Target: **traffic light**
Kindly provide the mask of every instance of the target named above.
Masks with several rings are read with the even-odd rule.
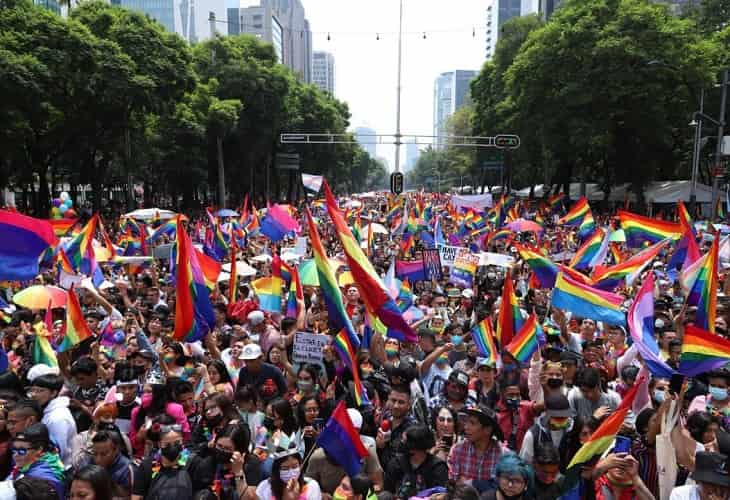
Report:
[[[404,175],[399,172],[393,172],[390,177],[390,189],[392,193],[398,195],[403,192],[404,182]]]
[[[520,145],[520,140],[519,136],[513,135],[496,135],[494,141],[495,147],[505,149],[517,149]]]

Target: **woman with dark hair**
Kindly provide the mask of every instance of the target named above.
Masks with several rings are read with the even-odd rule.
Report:
[[[304,398],[313,396],[316,397],[320,397],[319,382],[319,367],[311,364],[303,364],[299,369],[297,373],[296,388],[296,393],[294,397],[296,401],[300,401]]]
[[[265,417],[263,425],[268,431],[272,433],[278,430],[282,432],[288,436],[295,432],[299,428],[291,406],[289,402],[281,398],[277,398],[272,401],[266,406]]]
[[[305,446],[305,456],[307,456],[314,445],[323,425],[323,420],[321,417],[321,408],[319,402],[315,396],[310,395],[303,398],[299,403],[297,407],[297,417],[299,424],[299,428],[303,435]]]
[[[457,430],[457,415],[455,411],[448,406],[443,406],[435,411],[435,446],[431,449],[430,453],[445,461],[451,449],[455,443],[458,435]]]
[[[145,455],[146,435],[153,419],[163,414],[170,415],[181,428],[185,442],[190,439],[190,428],[182,406],[172,401],[167,385],[154,381],[144,385],[140,406],[133,409],[131,416],[132,424],[130,428],[129,435],[133,450],[134,456],[140,458]]]
[[[345,476],[343,477],[338,487],[332,495],[332,500],[366,500],[369,498],[374,497],[373,482],[364,474],[359,474],[353,477]]]
[[[270,478],[260,483],[256,489],[256,496],[261,499],[282,500],[320,500],[322,496],[319,485],[315,480],[304,477],[301,472],[302,458],[294,447],[289,449],[278,449],[273,455],[272,473]]]
[[[222,393],[232,400],[233,396],[233,386],[230,375],[223,361],[219,359],[214,359],[208,363],[206,367],[202,371],[203,383],[206,385],[204,389],[207,395],[212,395],[218,393]]]
[[[260,426],[261,426],[264,418],[264,413],[258,410],[258,392],[251,386],[239,386],[235,394],[235,404],[242,422],[247,423],[252,435],[256,435]]]
[[[112,499],[114,488],[111,478],[106,470],[100,466],[89,464],[76,471],[72,478],[69,496],[69,500],[101,500]]]
[[[254,454],[248,453],[250,445],[250,433],[247,426],[241,423],[227,426],[216,435],[214,446],[190,457],[186,467],[193,482],[193,491],[197,493],[207,489],[213,490],[219,488],[219,500],[237,500],[241,498],[255,498],[255,489],[261,480],[261,462]]]
[[[191,442],[191,448],[197,451],[208,446],[211,440],[216,434],[230,423],[240,419],[238,412],[234,406],[232,400],[222,393],[214,393],[206,398],[202,406],[202,418],[193,431]]]

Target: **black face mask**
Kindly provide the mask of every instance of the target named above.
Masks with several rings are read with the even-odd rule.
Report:
[[[232,458],[233,454],[234,453],[223,450],[215,449],[215,461],[219,464],[224,465],[229,464]]]
[[[562,386],[563,384],[563,379],[553,378],[549,378],[547,381],[547,386],[552,389],[556,389]]]
[[[161,451],[162,456],[169,461],[174,462],[178,458],[181,453],[183,449],[182,443],[178,442],[166,445]]]
[[[206,419],[207,423],[211,425],[212,427],[216,427],[221,423],[223,419],[223,415],[219,414],[211,417],[206,417]]]

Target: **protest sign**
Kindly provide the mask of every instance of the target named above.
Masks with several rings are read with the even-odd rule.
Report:
[[[454,284],[468,288],[473,287],[474,275],[479,263],[479,256],[473,254],[467,251],[460,251],[456,258],[450,275],[450,282]]]
[[[422,250],[423,260],[423,264],[426,280],[430,280],[434,279],[438,280],[442,278],[442,271],[439,250],[435,249]]]
[[[486,266],[511,267],[515,264],[515,260],[512,256],[508,255],[489,252],[483,252],[479,254],[478,266]]]
[[[456,258],[457,254],[461,251],[468,251],[468,249],[463,247],[444,245],[439,245],[438,248],[440,261],[442,266],[448,267],[452,267]]]
[[[322,361],[323,353],[323,348],[330,343],[330,336],[324,335],[301,332],[296,332],[294,340],[292,358],[293,362],[298,363],[318,363]]]

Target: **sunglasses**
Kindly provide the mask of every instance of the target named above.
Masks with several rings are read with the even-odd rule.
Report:
[[[13,448],[12,447],[11,452],[13,455],[24,456],[29,452],[30,448]]]
[[[160,429],[161,433],[178,432],[182,432],[182,427],[178,424],[174,424],[172,425],[164,425],[160,426]]]

